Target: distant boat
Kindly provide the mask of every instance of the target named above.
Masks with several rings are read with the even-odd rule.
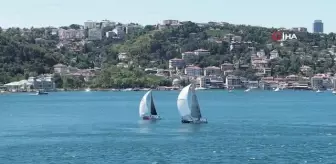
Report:
[[[332,93],[335,94],[336,94],[336,90],[333,90]]]
[[[92,90],[90,88],[86,88],[85,91],[86,92],[90,92]]]
[[[244,91],[245,92],[250,92],[251,90],[251,88],[249,88]]]
[[[200,87],[196,87],[195,90],[207,90],[209,88]]]
[[[49,93],[39,90],[37,92],[36,90],[36,95],[47,95]]]
[[[322,91],[318,89],[316,92],[317,93],[321,93]]]
[[[280,88],[278,86],[277,88],[273,90],[276,92],[280,91]]]
[[[128,89],[124,89],[121,91],[132,91],[134,89],[130,88],[126,88]]]
[[[140,102],[139,109],[139,116],[144,120],[157,120],[161,119],[158,115],[156,109],[153,98],[152,94],[152,90],[149,90],[142,98]],[[149,110],[147,102],[148,100],[148,96],[150,99],[150,112]],[[150,94],[150,98],[149,96]]]
[[[195,92],[195,88],[189,88],[193,85],[191,84],[182,89],[182,90],[179,94],[177,101],[177,107],[180,114],[182,118],[181,122],[184,123],[197,124],[208,123],[206,119],[202,118],[202,117],[199,104],[198,101],[198,99]],[[189,107],[188,100],[190,89],[192,92],[191,107]]]

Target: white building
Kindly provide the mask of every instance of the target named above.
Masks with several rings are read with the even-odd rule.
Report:
[[[195,55],[200,56],[206,56],[210,55],[210,51],[203,49],[197,49],[199,50],[195,50],[194,53]]]
[[[60,75],[68,73],[68,67],[65,65],[61,64],[57,64],[53,66],[54,68],[54,73],[58,74],[62,74]]]
[[[336,77],[335,77],[333,78],[332,79],[333,89],[336,90]]]
[[[59,29],[58,33],[59,37],[60,40],[64,40],[77,39],[83,39],[85,36],[84,30],[80,29],[79,30],[71,29],[66,30],[64,29]]]
[[[107,27],[112,27],[116,25],[116,22],[112,22],[108,20],[102,20],[101,24],[102,28]]]
[[[277,50],[274,50],[270,52],[270,59],[274,59],[279,57],[279,54]]]
[[[121,61],[127,61],[129,58],[127,54],[128,53],[119,53],[118,55],[118,59]]]
[[[180,69],[185,67],[185,61],[183,59],[173,58],[175,59],[170,59],[169,62],[169,67],[170,69],[175,68]]]
[[[84,28],[87,29],[100,28],[100,23],[99,22],[91,21],[86,21],[88,22],[84,22]]]
[[[130,25],[127,25],[125,30],[126,34],[128,34],[133,33],[142,29],[143,27],[139,25],[135,25],[134,24]]]
[[[97,28],[91,28],[93,29],[89,29],[88,32],[88,40],[102,40],[102,30]]]
[[[242,87],[242,83],[240,78],[236,76],[230,75],[226,77],[225,87],[226,86],[228,88],[240,88]]]
[[[163,20],[162,24],[164,25],[168,25],[179,24],[179,21],[177,20]]]
[[[116,33],[112,31],[107,31],[109,32],[106,32],[105,36],[106,34],[106,38],[112,38],[117,35],[116,34]]]
[[[266,57],[265,52],[264,50],[261,50],[257,52],[257,57],[261,58],[265,58]]]
[[[185,52],[183,53],[182,54],[182,58],[188,66],[188,64],[192,64],[193,62],[194,61],[198,59],[198,55],[197,57],[194,52]]]
[[[315,76],[311,78],[311,85],[313,89],[322,89],[323,85],[323,77],[317,76]]]
[[[54,91],[56,87],[54,86],[56,86],[52,76],[41,76],[40,78],[30,77],[29,76],[28,82],[32,84],[33,88],[33,89],[37,90]]]
[[[196,83],[198,87],[207,88],[210,86],[210,78],[205,76],[200,76],[202,77],[197,77],[196,82]]]
[[[48,75],[49,76],[42,76],[39,78],[33,77],[29,77],[29,79],[27,80],[23,80],[15,82],[12,82],[4,85],[7,89],[8,90],[12,92],[27,91],[37,90],[54,91],[56,86],[55,84],[52,76]]]
[[[197,77],[201,75],[201,68],[196,66],[189,66],[191,67],[186,67],[185,70],[185,74],[188,76]]]
[[[221,69],[219,67],[211,66],[210,67],[206,67],[204,70],[204,76],[208,76],[213,75],[220,76],[221,74]]]
[[[113,31],[117,36],[118,37],[123,38],[124,37],[126,33],[125,34],[125,30],[123,26],[118,26],[114,28]]]

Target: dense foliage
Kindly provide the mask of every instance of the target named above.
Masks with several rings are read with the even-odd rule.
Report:
[[[255,47],[257,51],[263,48],[269,57],[271,51],[275,49],[279,52],[280,58],[272,60],[268,65],[272,70],[272,75],[277,76],[292,74],[300,74],[300,66],[305,65],[310,66],[314,73],[331,72],[335,72],[336,68],[333,54],[327,49],[336,44],[334,33],[326,34],[297,33],[298,40],[285,42],[281,45],[271,40],[271,34],[275,29],[242,25],[230,25],[232,24],[218,25],[211,22],[203,26],[199,26],[192,22],[183,22],[181,26],[175,27],[168,27],[162,30],[158,30],[153,26],[145,26],[145,28],[132,34],[128,34],[124,39],[111,39],[105,38],[101,41],[92,42],[88,42],[79,50],[74,50],[66,47],[58,48],[57,45],[60,42],[57,36],[50,35],[50,28],[37,28],[25,29],[11,28],[4,31],[0,29],[0,83],[6,83],[17,80],[40,74],[53,72],[52,66],[58,63],[61,63],[83,69],[84,68],[102,67],[102,73],[89,84],[84,84],[81,78],[76,79],[67,77],[59,77],[58,84],[59,87],[83,87],[87,85],[91,85],[97,87],[119,87],[144,86],[149,87],[153,85],[162,85],[167,82],[161,78],[150,75],[145,75],[143,71],[134,68],[140,67],[144,68],[148,67],[167,68],[169,59],[176,57],[181,57],[181,53],[185,51],[191,51],[201,48],[210,50],[211,55],[205,58],[198,59],[195,64],[203,67],[212,65],[217,66],[225,62],[245,64],[250,64],[251,47]],[[121,52],[126,52],[129,56],[132,62],[133,67],[126,69],[121,69],[113,66],[120,62],[117,55]],[[238,49],[230,50],[230,38],[226,39],[224,38],[230,34],[242,37],[242,42],[251,42],[247,44],[242,44]],[[250,68],[246,71],[236,70],[235,73],[254,78],[254,71]],[[68,28],[78,29],[79,25],[71,25]],[[110,27],[102,30],[105,31],[114,29]],[[223,42],[217,42],[213,41],[214,38]]]

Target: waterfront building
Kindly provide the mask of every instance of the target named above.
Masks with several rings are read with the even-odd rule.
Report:
[[[228,88],[240,88],[242,87],[242,83],[240,78],[236,76],[232,75],[228,75],[230,76],[227,76],[225,82],[225,86]]]
[[[27,81],[31,84],[32,84],[33,89],[38,90],[53,91],[57,88],[54,86],[56,86],[52,76],[50,75],[41,75],[41,76],[37,78],[35,77],[29,77],[29,79]]]
[[[336,90],[336,77],[333,77],[332,80],[333,85],[333,89]]]
[[[208,88],[210,85],[210,78],[205,76],[200,76],[202,77],[198,77],[196,80],[197,87]]]
[[[313,89],[321,89],[323,86],[323,78],[319,76],[315,76],[311,78],[311,85]]]
[[[201,75],[201,68],[196,66],[190,66],[185,68],[185,73],[187,76],[196,77],[197,77]]]

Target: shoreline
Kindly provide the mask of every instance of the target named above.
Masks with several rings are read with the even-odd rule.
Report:
[[[49,92],[79,92],[77,91],[86,92],[130,92],[147,91],[151,89],[149,88],[128,88],[124,89],[106,88],[94,88],[87,90],[87,88],[82,88],[78,89],[58,89],[51,91],[46,91]],[[158,91],[179,91],[182,89],[175,87],[161,87],[159,88],[153,89],[151,90]],[[196,91],[215,91],[213,90],[220,91],[218,90],[225,91],[230,91],[229,89],[225,88],[209,88],[205,89],[200,89]],[[25,93],[34,93],[37,91],[21,91],[13,92],[5,91],[1,91],[0,94],[6,94]],[[298,89],[288,88],[284,88],[283,91],[289,90],[298,91],[314,91],[314,90],[310,88],[304,89]],[[250,92],[254,90],[259,91],[269,91],[273,92],[275,90],[271,89],[267,89],[255,88],[256,89],[252,89]],[[232,90],[233,91],[244,91],[247,89],[245,88],[239,88]],[[332,91],[332,89],[326,89],[324,90],[320,90],[323,91]]]

